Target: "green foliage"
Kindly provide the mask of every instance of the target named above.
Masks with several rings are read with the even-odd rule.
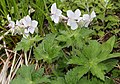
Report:
[[[19,43],[18,42],[16,47],[15,50],[16,51],[22,50],[26,52],[34,45],[34,43],[39,41],[43,39],[39,36],[37,34],[35,37],[31,38],[22,38],[22,39]]]
[[[83,73],[80,71],[82,70],[78,70],[78,73],[81,73],[78,75],[80,75],[80,79],[84,74],[85,73],[87,73],[89,71],[91,71],[92,74],[96,76],[102,80],[104,80],[105,77],[104,76],[106,70],[109,71],[115,66],[111,67],[110,65],[116,64],[117,59],[116,61],[114,60],[112,60],[112,62],[108,60],[111,58],[119,57],[120,55],[120,53],[111,54],[111,52],[113,48],[115,40],[115,36],[112,37],[106,42],[102,44],[101,44],[96,41],[92,40],[87,44],[89,45],[84,46],[83,49],[80,54],[77,55],[79,56],[73,56],[72,59],[70,59],[68,63],[70,64],[74,64],[81,65],[78,67],[82,67],[81,69],[86,68],[88,69],[83,71],[87,71]],[[82,76],[81,75],[82,74]]]
[[[59,58],[60,56],[61,47],[60,47],[55,39],[56,35],[54,34],[50,34],[46,35],[47,36],[43,39],[42,43],[39,44],[38,47],[35,48],[34,51],[35,58],[38,60],[42,60],[42,59],[47,62],[50,63],[51,63],[56,59],[54,58]]]
[[[98,79],[94,77],[94,78],[91,79],[93,80],[87,80],[86,78],[82,78],[78,83],[79,84],[114,84],[113,80],[109,79],[105,79],[107,80],[105,82],[101,81]]]
[[[18,70],[16,78],[10,83],[13,84],[22,84],[20,83],[25,84],[41,84],[50,82],[51,81],[47,78],[50,76],[46,76],[42,75],[44,74],[44,68],[38,69],[40,70],[35,70],[35,66],[34,65],[26,66],[24,65]]]
[[[116,78],[120,77],[119,64],[119,59],[115,58],[120,57],[120,53],[115,53],[119,51],[119,34],[120,28],[119,30],[120,16],[120,0],[108,0],[108,3],[103,0],[0,0],[0,35],[4,35],[5,31],[6,33],[8,29],[7,27],[8,23],[6,16],[9,14],[11,17],[13,21],[18,20],[22,18],[27,15],[30,15],[32,19],[34,19],[38,21],[38,35],[31,35],[34,37],[22,38],[20,42],[17,41],[20,40],[20,36],[16,35],[17,36],[12,36],[9,34],[2,40],[6,41],[6,48],[3,43],[1,39],[0,42],[0,55],[5,58],[7,57],[3,55],[7,52],[5,52],[4,48],[10,50],[14,49],[13,46],[13,42],[15,46],[15,51],[19,51],[21,50],[25,52],[29,51],[32,47],[31,53],[28,52],[30,56],[30,59],[28,62],[28,66],[24,66],[24,65],[19,69],[15,77],[11,83],[12,84],[114,84],[112,80],[112,78]],[[90,23],[89,28],[79,28],[76,30],[70,30],[66,25],[60,24],[53,24],[50,17],[50,10],[51,4],[55,3],[56,2],[58,8],[59,8],[64,12],[61,14],[65,15],[67,10],[71,10],[80,9],[81,11],[81,16],[84,14],[90,13],[93,9],[96,13],[96,18]],[[45,66],[45,69],[46,73],[44,71],[44,68],[39,68],[41,69],[35,70],[35,65],[29,65],[29,63],[34,64],[36,59],[39,66]],[[107,33],[112,33],[113,37],[106,41],[106,39],[110,37]],[[28,11],[32,8],[36,11],[30,14]],[[102,43],[97,42],[100,40],[101,42],[101,37],[103,37],[102,39]],[[117,63],[118,67],[114,68]],[[19,52],[17,53],[20,54],[24,54],[20,52]],[[109,72],[111,76],[106,75],[108,74]],[[36,58],[35,59],[31,59],[31,57]],[[49,76],[45,74],[50,74]],[[13,60],[11,59],[10,63]],[[115,44],[116,46],[113,45]]]
[[[74,47],[79,47],[77,46],[82,47],[83,45],[81,44],[84,44],[88,39],[88,37],[95,31],[88,29],[83,29],[85,28],[81,29],[80,28],[75,31],[70,31],[72,32],[68,31],[60,31],[60,35],[57,36],[56,39],[61,42],[66,43],[62,46],[64,47],[68,47],[72,45],[76,46]]]

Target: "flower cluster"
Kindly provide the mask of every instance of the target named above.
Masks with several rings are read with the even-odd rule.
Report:
[[[61,10],[57,8],[56,3],[54,3],[53,5],[52,3],[51,10],[51,17],[52,21],[55,21],[53,22],[58,23],[63,20],[67,21],[67,25],[71,27],[72,30],[74,30],[78,28],[78,26],[83,27],[88,27],[90,23],[96,16],[95,12],[93,10],[91,14],[83,14],[82,18],[81,15],[81,11],[78,9],[77,8],[74,12],[71,10],[67,10],[67,16],[66,18],[63,14],[62,16],[62,11]]]
[[[23,18],[22,19],[18,21],[18,19],[16,22],[12,21],[10,16],[8,15],[7,14],[8,23],[9,21],[8,27],[12,29],[11,30],[12,34],[23,34],[24,37],[29,36],[30,32],[32,35],[37,27],[38,23],[36,20],[31,20],[30,16],[28,15]]]

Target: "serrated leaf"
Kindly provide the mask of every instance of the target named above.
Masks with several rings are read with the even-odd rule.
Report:
[[[14,80],[13,78],[13,82],[12,80],[11,84],[20,84],[18,83],[22,84],[20,83],[25,84],[34,84],[47,83],[51,81],[47,78],[50,76],[45,75],[47,76],[42,75],[44,74],[44,68],[42,68],[39,70],[38,71],[33,68],[36,66],[32,65],[26,66],[23,65],[18,71],[16,76]]]
[[[112,37],[104,43],[101,45],[102,52],[101,50],[101,52],[98,56],[98,62],[106,60],[108,57],[108,59],[112,56],[108,56],[112,50],[115,42],[115,36]]]
[[[16,47],[15,50],[16,51],[22,50],[26,52],[34,45],[34,42],[37,42],[43,39],[37,35],[35,37],[31,38],[22,38],[22,39],[19,43],[18,42]]]
[[[30,79],[32,78],[31,75],[34,70],[34,65],[32,65],[28,67],[24,65],[18,70],[17,74],[26,79],[32,80]],[[25,74],[25,72],[26,72],[26,73]]]
[[[102,71],[100,67],[96,66],[93,66],[91,69],[92,74],[96,76],[102,80],[104,81],[105,80],[104,77],[104,71]]]
[[[65,79],[67,84],[76,84],[77,82],[80,78],[78,76],[78,71],[77,73],[75,68],[72,70],[68,71],[66,75],[65,74]]]
[[[73,56],[72,59],[71,58],[68,62],[68,64],[70,64],[83,65],[84,65],[84,62],[87,61],[86,57],[84,56],[76,57],[78,56]]]
[[[87,45],[83,48],[82,53],[85,57],[86,55],[86,58],[91,59],[91,60],[96,58],[97,56],[97,54],[98,56],[101,51],[100,47],[101,45],[96,41],[90,41],[88,45]],[[94,49],[94,53],[93,51]]]
[[[95,77],[94,76],[91,80],[84,77],[81,79],[80,80],[77,84],[114,84],[113,80],[111,79],[107,79],[106,77],[105,81],[102,81]]]
[[[51,83],[52,84],[66,84],[64,78],[60,77],[59,76],[56,80],[52,80]]]
[[[47,62],[50,63],[56,58],[59,56],[61,48],[58,44],[56,40],[55,39],[56,35],[54,34],[50,34],[46,35],[47,36],[43,39],[42,43],[39,44],[38,47],[35,48],[34,51],[35,58],[38,60],[41,60],[42,59]]]
[[[32,84],[32,82],[28,80],[23,79],[25,78],[20,77],[16,77],[15,79],[10,82],[10,84]]]
[[[118,61],[119,60],[113,59],[110,59],[106,60],[98,64],[99,67],[101,67],[101,70],[108,72],[112,70],[116,65]]]
[[[67,83],[68,84],[73,84],[77,82],[81,77],[89,71],[89,68],[85,66],[79,66],[74,68],[66,74],[65,79]]]

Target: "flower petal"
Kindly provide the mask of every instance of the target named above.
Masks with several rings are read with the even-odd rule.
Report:
[[[31,26],[31,19],[29,15],[28,15],[21,20],[25,27]]]
[[[81,13],[82,12],[78,9],[76,9],[75,14],[75,19],[78,19],[80,17]]]
[[[31,18],[28,14],[25,18],[25,19],[27,22],[31,22]]]
[[[96,14],[93,10],[90,16],[91,16],[91,20],[92,19],[96,17]]]
[[[15,22],[14,21],[10,21],[8,27],[13,28],[15,27]]]
[[[59,16],[55,15],[52,15],[51,18],[55,23],[58,23],[59,21]]]
[[[53,5],[52,3],[51,10],[51,14],[55,14],[57,9],[56,4],[55,2]]]
[[[28,30],[31,34],[33,34],[35,30],[35,27],[29,27]]]
[[[78,17],[77,22],[79,23],[82,19],[83,21],[83,17]]]
[[[67,25],[71,26],[71,29],[74,30],[78,28],[78,23],[77,25],[76,21],[68,20],[68,21]]]
[[[31,26],[36,28],[38,24],[39,23],[35,20],[33,20]]]
[[[71,24],[71,29],[74,30],[78,28],[78,24],[75,22]]]
[[[83,20],[89,20],[90,18],[91,17],[87,14],[84,14],[83,16]]]
[[[56,10],[56,15],[61,16],[62,15],[62,11],[59,9]]]
[[[72,10],[68,10],[67,12],[67,16],[72,19],[74,19],[74,12]]]

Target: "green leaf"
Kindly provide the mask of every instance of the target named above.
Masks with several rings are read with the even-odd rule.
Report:
[[[34,70],[34,65],[32,65],[28,67],[24,65],[18,70],[17,75],[19,75],[25,79],[27,79],[31,80],[32,79],[31,75]],[[25,74],[25,72],[26,72],[26,73]]]
[[[75,68],[72,70],[68,71],[66,75],[65,76],[66,84],[76,84],[77,82],[80,78],[78,76],[78,72],[76,72],[76,68]]]
[[[104,81],[105,80],[104,77],[104,71],[102,71],[100,67],[96,66],[93,66],[91,69],[92,74],[96,76],[102,80]]]
[[[120,53],[112,53],[114,54],[110,54],[103,58],[102,56],[101,58],[97,60],[97,62],[101,62],[106,60],[112,58],[120,57]]]
[[[113,59],[110,59],[106,60],[98,64],[99,68],[100,67],[102,68],[100,69],[106,72],[108,72],[112,70],[116,65],[118,61],[119,60]]]
[[[115,36],[112,36],[111,38],[106,41],[106,42],[102,44],[103,46],[107,45],[111,46],[110,47],[106,49],[109,49],[109,54],[111,52],[114,46],[115,40]],[[104,48],[105,50],[105,47]]]
[[[25,84],[34,84],[47,83],[51,81],[47,78],[50,76],[45,75],[47,76],[42,75],[44,74],[44,68],[38,69],[40,70],[35,70],[35,66],[33,65],[25,66],[23,65],[18,71],[16,76],[15,79],[14,78],[11,82],[11,84],[20,84],[18,83],[22,84],[20,83]]]
[[[69,60],[68,63],[69,64],[75,64],[80,65],[84,65],[84,62],[87,61],[88,61],[85,56],[80,55],[82,56],[79,57],[75,56],[71,57],[73,58]]]
[[[78,34],[82,37],[84,38],[89,37],[89,35],[93,33],[94,31],[94,30],[82,28]]]
[[[101,53],[97,56],[98,58],[98,62],[100,62],[110,58],[108,55],[110,54],[113,48],[115,41],[115,36],[112,37],[107,41],[101,45],[101,49],[102,49]]]
[[[34,43],[39,41],[43,39],[37,35],[35,37],[31,38],[22,38],[22,39],[19,43],[18,42],[16,47],[15,50],[16,51],[22,50],[26,52],[34,45]]]
[[[86,55],[86,58],[91,59],[95,59],[97,56],[98,54],[99,56],[100,50],[101,52],[100,45],[97,41],[90,41],[89,44],[84,47],[83,48],[82,53],[85,57]]]
[[[43,39],[42,43],[39,44],[38,47],[35,48],[34,51],[35,58],[38,60],[41,60],[42,59],[47,62],[50,63],[53,61],[54,61],[54,59],[59,57],[61,49],[61,47],[60,47],[55,39],[56,35],[54,34],[50,34],[46,35],[47,36]]]
[[[42,82],[46,83],[51,81],[47,78],[50,76],[45,75],[47,76],[43,76],[44,72],[44,68],[39,69],[38,71],[34,71],[32,74],[32,79],[35,84],[44,83]]]
[[[26,80],[20,76],[19,78],[19,76],[17,77],[10,82],[10,84],[32,84],[32,82],[28,80]]]
[[[75,67],[73,70],[73,71],[78,73],[78,77],[79,79],[85,74],[89,71],[89,67],[85,66],[78,66],[80,67]]]
[[[56,80],[52,80],[51,83],[52,84],[66,84],[64,78],[60,77],[59,76]]]
[[[84,78],[81,78],[79,82],[76,84],[114,84],[113,80],[111,79],[106,78],[105,81],[102,81],[98,79],[95,77],[91,78],[93,79],[87,79],[86,77],[82,77]]]
[[[60,41],[67,41],[68,38],[67,37],[63,35],[59,35],[56,39]]]

